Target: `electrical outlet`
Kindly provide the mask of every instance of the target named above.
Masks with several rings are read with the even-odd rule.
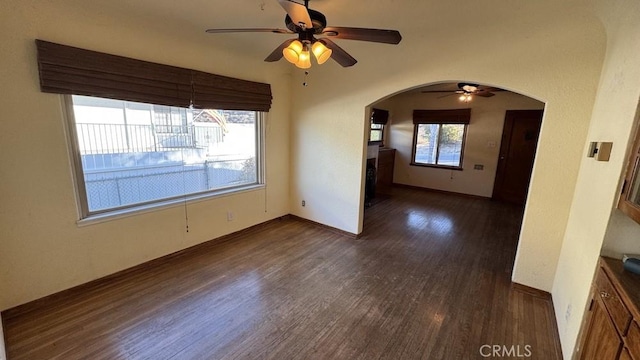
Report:
[[[227,214],[227,221],[233,221],[234,219],[234,213],[232,211],[228,211]]]
[[[303,199],[301,203],[302,207],[305,207],[306,205],[305,199],[304,201]]]

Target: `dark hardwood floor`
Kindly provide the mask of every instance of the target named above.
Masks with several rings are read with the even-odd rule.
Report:
[[[366,212],[365,229],[360,239],[354,239],[295,218],[272,221],[227,238],[224,242],[208,243],[146,265],[3,313],[8,360],[40,359],[482,359],[494,349],[482,345],[499,346],[505,359],[529,354],[531,359],[561,359],[560,349],[550,296],[511,284],[510,279],[522,215],[521,207],[485,200],[395,187],[391,198],[378,199]]]

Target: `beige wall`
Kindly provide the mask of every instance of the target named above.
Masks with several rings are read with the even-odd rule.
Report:
[[[116,8],[103,4],[69,1],[3,1],[0,5],[0,78],[2,121],[0,136],[0,161],[2,168],[0,186],[0,265],[0,311],[241,229],[289,213],[289,68],[243,58],[215,49],[208,40],[201,29],[182,29],[170,21],[139,17],[133,18]],[[189,204],[189,233],[185,232],[184,208],[180,206],[82,227],[76,225],[77,213],[60,95],[40,93],[34,43],[35,38],[167,64],[181,66],[245,79],[271,83],[273,93],[273,106],[266,119],[267,188]],[[227,210],[235,211],[235,221],[226,222]]]
[[[598,2],[597,10],[607,27],[607,51],[587,139],[589,141],[610,141],[614,143],[610,162],[599,162],[586,157],[587,143],[583,147],[580,170],[577,182],[552,292],[562,345],[565,358],[571,357],[588,297],[589,289],[606,233],[609,225],[609,246],[615,249],[631,241],[623,238],[630,235],[635,240],[635,244],[627,244],[627,250],[640,250],[640,228],[622,217],[617,211],[613,211],[613,218],[609,221],[619,193],[621,175],[626,162],[629,142],[640,94],[640,39],[637,35],[640,31],[640,25],[635,15],[640,12],[640,3],[630,0],[612,3]],[[620,224],[625,229],[613,229]]]
[[[442,94],[411,92],[398,95],[386,100],[385,104],[391,108],[389,146],[397,149],[394,176],[395,183],[487,197],[491,197],[496,173],[502,132],[506,110],[531,109],[544,109],[544,104],[534,99],[508,92],[498,92],[496,96],[489,98],[474,98],[470,103],[461,103],[455,95],[441,98]],[[452,109],[454,108],[471,108],[471,118],[466,137],[462,171],[440,169],[410,165],[412,153],[414,128],[412,117],[413,109]],[[484,170],[474,170],[474,164],[484,165]]]
[[[627,216],[619,210],[615,209],[612,213],[606,230],[602,252],[602,255],[617,258],[621,258],[623,254],[640,254],[640,225]]]
[[[456,12],[454,3],[440,3],[437,10],[443,15],[426,25],[419,17],[432,11],[426,3],[413,4],[412,10],[403,13],[403,24],[419,24],[425,27],[421,32],[407,32],[399,47],[344,41],[340,44],[360,61],[356,66],[345,70],[332,63],[312,68],[308,81],[310,86],[297,88],[296,83],[302,83],[302,73],[293,81],[291,210],[293,214],[358,234],[362,228],[362,209],[365,151],[366,106],[396,93],[422,85],[459,79],[495,85],[541,100],[546,104],[543,124],[519,246],[519,252],[513,277],[514,281],[547,291],[551,290],[584,146],[605,49],[605,34],[600,22],[584,8],[549,1],[530,3],[499,1],[500,12],[494,12],[495,7],[471,2],[465,12]],[[449,14],[456,14],[458,23],[475,23],[474,28],[483,28],[482,37],[451,31]],[[299,206],[302,199],[307,199],[307,207]],[[517,17],[502,16],[517,13]]]

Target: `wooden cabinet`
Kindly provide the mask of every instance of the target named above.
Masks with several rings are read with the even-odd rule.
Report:
[[[580,349],[580,359],[589,360],[640,360],[640,312],[638,311],[640,303],[640,275],[630,273],[623,270],[623,266],[621,260],[606,258],[601,258],[592,289],[592,300],[587,322],[583,330],[584,335]]]
[[[622,346],[622,342],[608,315],[606,308],[602,301],[597,297],[593,300],[592,307],[592,313],[584,349],[583,348],[581,359],[591,359],[614,360],[618,359],[618,355]]]
[[[379,151],[378,156],[377,179],[376,184],[376,193],[381,194],[390,194],[393,183],[393,176],[395,157],[396,150],[394,149],[381,148]]]

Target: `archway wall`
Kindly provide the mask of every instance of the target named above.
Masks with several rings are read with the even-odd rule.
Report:
[[[517,4],[507,1],[495,1],[495,6],[479,6],[471,12],[476,19],[481,19],[482,37],[470,30],[451,29],[445,15],[430,27],[433,32],[404,31],[401,45],[393,47],[383,45],[342,41],[341,45],[360,61],[355,67],[344,69],[332,62],[312,68],[307,79],[309,86],[303,87],[303,72],[298,72],[292,84],[291,167],[291,212],[296,215],[355,234],[362,230],[364,164],[366,156],[365,107],[390,95],[422,85],[459,79],[495,85],[545,102],[545,112],[521,235],[517,262],[513,277],[516,282],[547,291],[551,290],[571,204],[603,61],[606,39],[602,24],[584,8],[574,6],[563,8],[551,1],[531,5]],[[521,6],[536,8],[529,11]],[[307,206],[300,206],[303,199]]]

